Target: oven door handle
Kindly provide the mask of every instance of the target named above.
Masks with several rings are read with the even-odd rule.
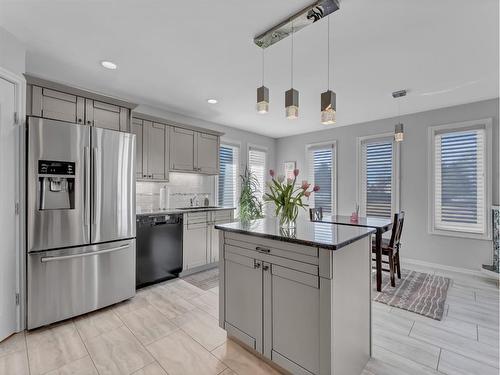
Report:
[[[103,254],[117,251],[125,249],[129,247],[128,243],[120,246],[112,248],[101,250],[100,251],[83,253],[71,255],[56,256],[46,257],[42,257],[40,262],[44,263],[53,261],[57,261],[75,258],[79,258],[84,257],[95,255],[99,255]]]

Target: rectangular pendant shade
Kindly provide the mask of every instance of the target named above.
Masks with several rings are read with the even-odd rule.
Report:
[[[257,89],[257,109],[258,113],[267,113],[269,110],[269,90],[266,86],[262,86]]]
[[[336,93],[330,90],[322,93],[321,96],[321,124],[334,124],[336,121]]]
[[[395,131],[394,138],[396,142],[402,142],[404,139],[404,133],[403,124],[401,123],[399,123],[395,125]]]
[[[292,88],[285,92],[285,100],[286,118],[290,119],[294,119],[298,118],[299,98],[299,92]]]

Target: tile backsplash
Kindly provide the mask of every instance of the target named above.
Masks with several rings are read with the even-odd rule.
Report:
[[[137,213],[145,212],[153,210],[158,210],[160,207],[160,190],[163,186],[167,186],[167,208],[177,208],[190,206],[190,199],[197,197],[200,205],[202,205],[205,197],[208,197],[210,205],[215,204],[215,185],[216,177],[202,175],[182,173],[169,173],[169,182],[145,182],[141,181],[136,183],[136,206]]]

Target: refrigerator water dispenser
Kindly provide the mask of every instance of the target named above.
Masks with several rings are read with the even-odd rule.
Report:
[[[38,210],[75,209],[74,187],[75,183],[75,162],[39,160],[38,165],[39,201]]]

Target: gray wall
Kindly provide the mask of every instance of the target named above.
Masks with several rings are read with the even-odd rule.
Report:
[[[276,163],[275,155],[276,143],[276,139],[254,133],[249,132],[194,118],[177,114],[153,107],[145,105],[139,105],[135,111],[167,119],[176,122],[205,128],[219,131],[225,133],[221,140],[237,142],[241,145],[240,165],[244,168],[247,163],[247,148],[249,144],[255,145],[267,148],[268,154],[268,164],[269,168],[273,167]]]
[[[26,53],[24,45],[10,33],[1,27],[0,28],[0,67],[1,67],[15,74],[20,75],[25,72],[25,57]]]
[[[455,267],[479,270],[482,264],[491,262],[492,246],[491,241],[485,241],[434,235],[428,234],[427,211],[428,182],[427,177],[427,130],[429,126],[485,118],[493,117],[493,203],[499,204],[499,99],[483,101],[403,116],[402,120],[405,128],[405,139],[401,147],[401,208],[406,211],[405,226],[402,239],[403,241],[402,258],[412,259]],[[357,137],[382,133],[393,132],[396,119],[385,119],[355,125],[335,128],[334,124],[328,130],[277,139],[276,168],[281,171],[283,162],[296,160],[303,176],[308,176],[307,165],[305,159],[305,148],[307,144],[337,140],[338,171],[337,176],[338,196],[337,194],[338,214],[350,214],[357,200],[356,182],[357,174],[356,162],[357,158],[356,152]]]

